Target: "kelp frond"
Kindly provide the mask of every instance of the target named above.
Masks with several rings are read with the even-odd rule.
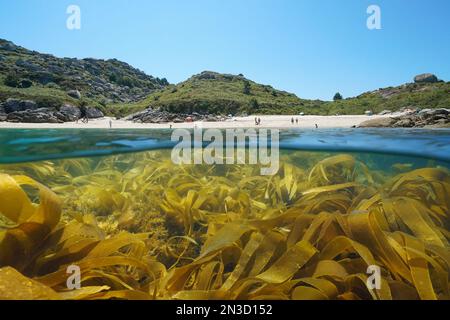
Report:
[[[298,164],[295,160],[298,154],[283,160],[279,173],[273,177],[259,176],[255,166],[177,166],[172,164],[166,152],[147,152],[92,160],[65,160],[35,164],[0,166],[0,298],[7,299],[360,299],[450,299],[449,277],[450,263],[449,237],[450,175],[446,169],[433,167],[412,170],[411,166],[394,165],[395,172],[406,171],[396,176],[368,169],[367,165],[349,155],[339,155]],[[380,289],[369,289],[366,284],[369,276],[367,272],[369,266],[378,266],[382,272]],[[69,266],[77,266],[81,272],[81,289],[71,290],[67,288]]]

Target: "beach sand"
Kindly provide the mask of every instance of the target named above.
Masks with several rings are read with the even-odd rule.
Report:
[[[308,129],[315,128],[317,123],[318,128],[350,128],[363,122],[370,119],[382,118],[387,116],[348,115],[336,116],[294,116],[294,119],[299,119],[298,123],[291,124],[291,116],[269,115],[258,116],[261,120],[261,125],[255,126],[255,116],[241,117],[237,117],[219,122],[204,122],[182,123],[172,123],[172,128],[192,128],[195,126],[205,128],[250,128],[254,127],[269,128],[303,128]],[[170,128],[171,123],[162,124],[138,123],[105,117],[100,119],[90,120],[89,123],[75,122],[69,122],[60,124],[44,123],[20,123],[0,122],[0,128],[25,128],[34,129],[57,128],[96,129],[109,128],[111,120],[113,129],[121,129]]]

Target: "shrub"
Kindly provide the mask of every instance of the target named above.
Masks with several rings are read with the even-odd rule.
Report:
[[[5,77],[4,82],[4,83],[6,86],[13,87],[18,87],[20,79],[18,77],[15,73],[10,73]]]
[[[118,79],[117,83],[122,86],[127,86],[131,88],[133,88],[135,86],[135,82],[130,77],[126,76],[122,77],[123,78]]]
[[[19,86],[21,88],[30,88],[33,84],[34,83],[30,80],[28,79],[24,79],[20,81]]]
[[[117,74],[113,73],[111,73],[108,78],[109,78],[109,81],[115,83],[118,81],[118,77]]]
[[[342,96],[339,92],[335,94],[333,98],[334,101],[342,100],[343,98]]]
[[[168,80],[166,78],[162,78],[162,79],[157,78],[157,82],[161,85],[164,86],[168,86],[169,84]]]
[[[251,87],[249,81],[244,81],[244,85],[243,92],[245,95],[249,95],[251,90]]]
[[[45,87],[53,89],[60,89],[60,86],[53,82],[49,82],[51,83],[47,83],[45,86]]]
[[[63,103],[63,99],[62,101],[60,98],[48,96],[40,96],[42,97],[37,97],[35,100],[39,107],[44,108],[53,108],[59,110],[59,109]]]

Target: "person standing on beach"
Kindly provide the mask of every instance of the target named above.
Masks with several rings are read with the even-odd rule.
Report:
[[[112,128],[112,121],[110,118],[109,123],[109,128]]]
[[[291,121],[292,126],[294,123],[294,118],[292,116]]]
[[[315,124],[315,128],[318,129],[318,124]]]
[[[261,118],[258,118],[258,125],[261,125]]]

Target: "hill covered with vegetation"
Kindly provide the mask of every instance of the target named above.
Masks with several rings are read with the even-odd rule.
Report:
[[[163,88],[168,85],[167,79],[161,79],[150,76],[124,62],[114,59],[109,60],[91,59],[59,58],[49,54],[44,54],[26,49],[6,40],[0,39],[0,103],[10,98],[35,101],[40,107],[51,107],[58,108],[66,103],[78,106],[87,105],[97,107],[107,112],[106,105],[116,103],[127,103],[141,100],[154,91]]]
[[[152,93],[145,99],[137,103],[123,104],[118,104],[110,107],[122,115],[142,110],[148,107],[160,108],[166,111],[176,113],[190,113],[194,112],[216,114],[271,114],[275,113],[286,114],[316,109],[320,109],[324,102],[317,100],[309,100],[301,99],[294,94],[278,90],[269,85],[259,84],[246,78],[242,74],[238,75],[224,74],[208,71],[204,71],[177,85],[170,85],[163,89]]]
[[[392,111],[398,111],[404,109],[427,109],[450,108],[450,82],[437,81],[432,83],[428,82],[408,83],[400,86],[385,88],[370,92],[364,93],[356,97],[328,102],[321,106],[320,114],[362,114],[366,111],[370,111],[377,113],[387,110]]]
[[[190,113],[195,112],[217,114],[295,114],[301,113],[319,115],[352,114],[363,114],[367,111],[377,113],[387,110],[394,112],[404,109],[446,108],[450,107],[450,83],[441,81],[410,83],[395,87],[391,87],[365,93],[355,97],[343,99],[340,94],[336,94],[334,101],[309,100],[299,98],[294,94],[278,90],[268,85],[262,85],[247,79],[242,75],[231,75],[205,71],[177,85],[170,85],[161,90],[155,91],[145,99],[136,103],[110,105],[110,109],[119,116],[142,110],[149,107],[160,108],[166,111],[176,113]]]
[[[165,78],[161,79],[148,75],[124,62],[113,59],[108,60],[92,59],[58,58],[49,54],[43,54],[20,47],[9,41],[0,39],[0,106],[10,98],[18,100],[14,102],[19,109],[28,104],[20,101],[33,101],[35,107],[58,109],[67,104],[82,108],[86,106],[97,108],[107,115],[122,117],[149,108],[161,110],[173,114],[185,114],[196,113],[216,115],[271,114],[308,114],[323,115],[346,114],[362,114],[366,111],[377,113],[387,110],[396,111],[407,108],[423,109],[448,108],[450,104],[450,83],[438,80],[435,75],[422,75],[415,78],[414,82],[395,87],[385,88],[344,99],[338,92],[334,97],[334,101],[326,101],[302,99],[289,92],[278,90],[269,85],[258,84],[242,75],[222,74],[210,71],[205,71],[175,85],[170,85]]]

